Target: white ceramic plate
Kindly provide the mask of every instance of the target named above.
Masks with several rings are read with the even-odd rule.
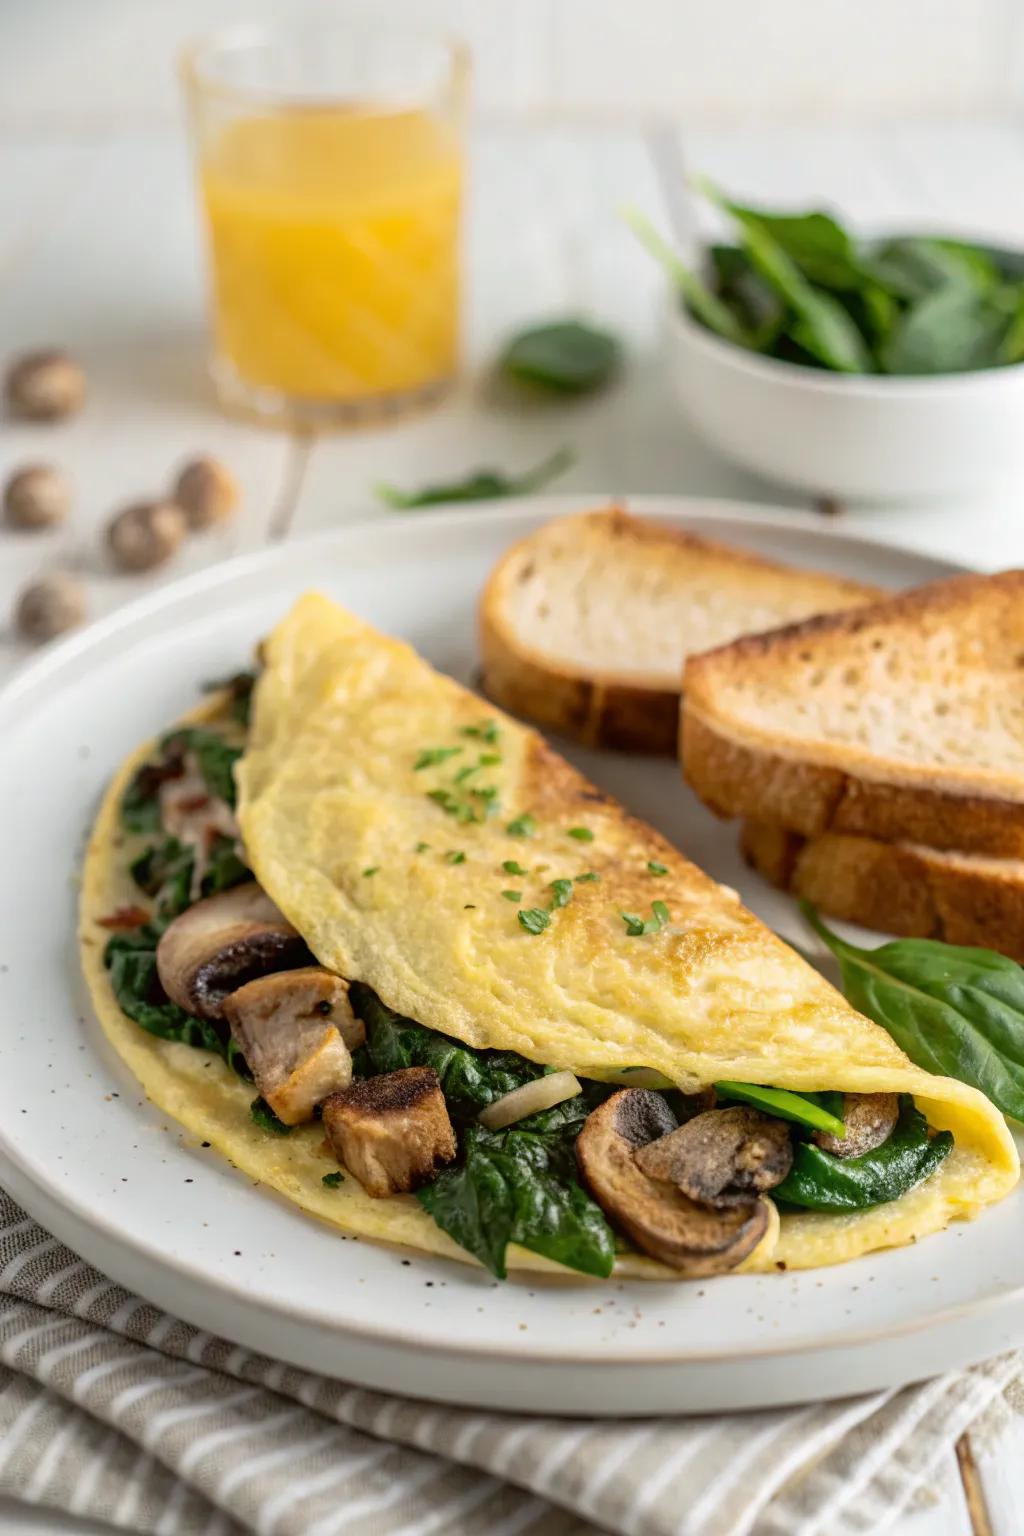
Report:
[[[0,1074],[0,1179],[34,1216],[108,1274],[193,1323],[293,1363],[369,1385],[436,1399],[524,1410],[626,1414],[763,1405],[840,1395],[926,1376],[1024,1341],[1024,1214],[1019,1194],[984,1217],[911,1247],[809,1274],[724,1278],[703,1283],[513,1282],[500,1286],[475,1269],[342,1238],[241,1177],[162,1119],[108,1049],[88,1009],[75,955],[75,865],[106,778],[128,751],[192,704],[198,682],[245,665],[255,641],[302,590],[316,586],[417,646],[433,663],[469,682],[474,675],[474,603],[487,569],[509,542],[580,499],[552,498],[500,509],[470,508],[374,523],[259,553],[165,588],[65,643],[24,671],[0,700],[0,795],[5,829],[0,958],[3,1070]],[[570,751],[584,769],[745,897],[773,926],[804,942],[791,903],[751,876],[735,853],[735,829],[715,822],[683,788],[675,764]],[[935,561],[814,529],[795,516],[668,498],[635,506],[789,560],[891,585],[907,585],[949,570]]]

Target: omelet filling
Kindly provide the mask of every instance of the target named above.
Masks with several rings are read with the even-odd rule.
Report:
[[[164,934],[186,913],[229,891],[254,888],[234,818],[234,765],[243,751],[253,679],[246,673],[228,682],[225,709],[204,723],[170,732],[129,782],[119,804],[130,872],[140,900],[101,919],[112,932],[103,952],[111,987],[122,1012],[149,1034],[220,1057],[223,1071],[255,1082],[251,1118],[268,1138],[290,1136],[294,1125],[320,1116],[339,1167],[322,1178],[326,1189],[356,1177],[370,1195],[411,1193],[447,1236],[501,1278],[510,1244],[587,1275],[610,1275],[618,1253],[638,1249],[685,1273],[706,1274],[737,1267],[766,1235],[769,1198],[781,1210],[847,1214],[897,1200],[932,1175],[953,1149],[950,1131],[934,1132],[908,1094],[801,1093],[727,1080],[688,1095],[643,1068],[593,1077],[555,1069],[510,1050],[478,1049],[394,1012],[370,987],[330,977],[295,935],[249,970],[233,975],[224,1009],[185,1008],[163,986],[157,951]],[[289,1061],[287,1084],[274,1051],[252,1034],[253,1022],[279,1018],[280,996],[261,1000],[262,1014],[230,1003],[258,987],[260,973],[278,973],[274,957],[301,982],[311,1001],[301,1023],[309,1060]],[[349,1023],[334,1040],[334,1011],[341,1008]],[[284,974],[272,994],[290,993]]]

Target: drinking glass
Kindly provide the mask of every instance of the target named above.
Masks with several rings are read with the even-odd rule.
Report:
[[[391,415],[437,398],[456,375],[459,341],[460,238],[468,61],[461,45],[397,30],[324,22],[228,29],[188,48],[183,63],[208,251],[212,337],[211,371],[222,403],[268,421],[313,429]]]

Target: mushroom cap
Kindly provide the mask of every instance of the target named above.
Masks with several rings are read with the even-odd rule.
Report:
[[[750,1203],[752,1196],[775,1187],[785,1178],[794,1160],[790,1128],[784,1122],[743,1104],[702,1112],[677,1129],[640,1149],[636,1156],[637,1165],[648,1177],[675,1185],[691,1200],[719,1209]]]
[[[195,903],[171,923],[160,938],[156,954],[158,975],[168,997],[189,1013],[209,1019],[223,1018],[225,997],[257,977],[272,971],[291,969],[309,962],[309,953],[304,941],[255,882],[249,882]]]
[[[691,1278],[731,1271],[753,1251],[769,1228],[770,1206],[757,1196],[726,1210],[713,1210],[695,1203],[674,1186],[648,1177],[637,1164],[638,1149],[676,1129],[674,1118],[663,1098],[652,1090],[622,1089],[589,1115],[576,1142],[577,1161],[583,1178],[606,1214],[645,1252]]]
[[[872,1150],[886,1141],[895,1127],[899,1113],[899,1095],[886,1093],[860,1094],[848,1093],[843,1095],[844,1104],[843,1115],[846,1134],[842,1139],[826,1131],[816,1131],[812,1139],[818,1147],[840,1158],[859,1156]]]

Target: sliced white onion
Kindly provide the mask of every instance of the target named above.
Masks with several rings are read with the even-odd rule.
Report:
[[[512,1091],[485,1108],[478,1116],[479,1122],[489,1130],[501,1129],[531,1115],[551,1108],[580,1094],[581,1084],[572,1071],[560,1071],[540,1077]]]
[[[626,1087],[666,1091],[677,1088],[678,1084],[655,1069],[640,1067],[631,1067],[608,1071],[602,1071],[601,1075],[604,1081]]]

